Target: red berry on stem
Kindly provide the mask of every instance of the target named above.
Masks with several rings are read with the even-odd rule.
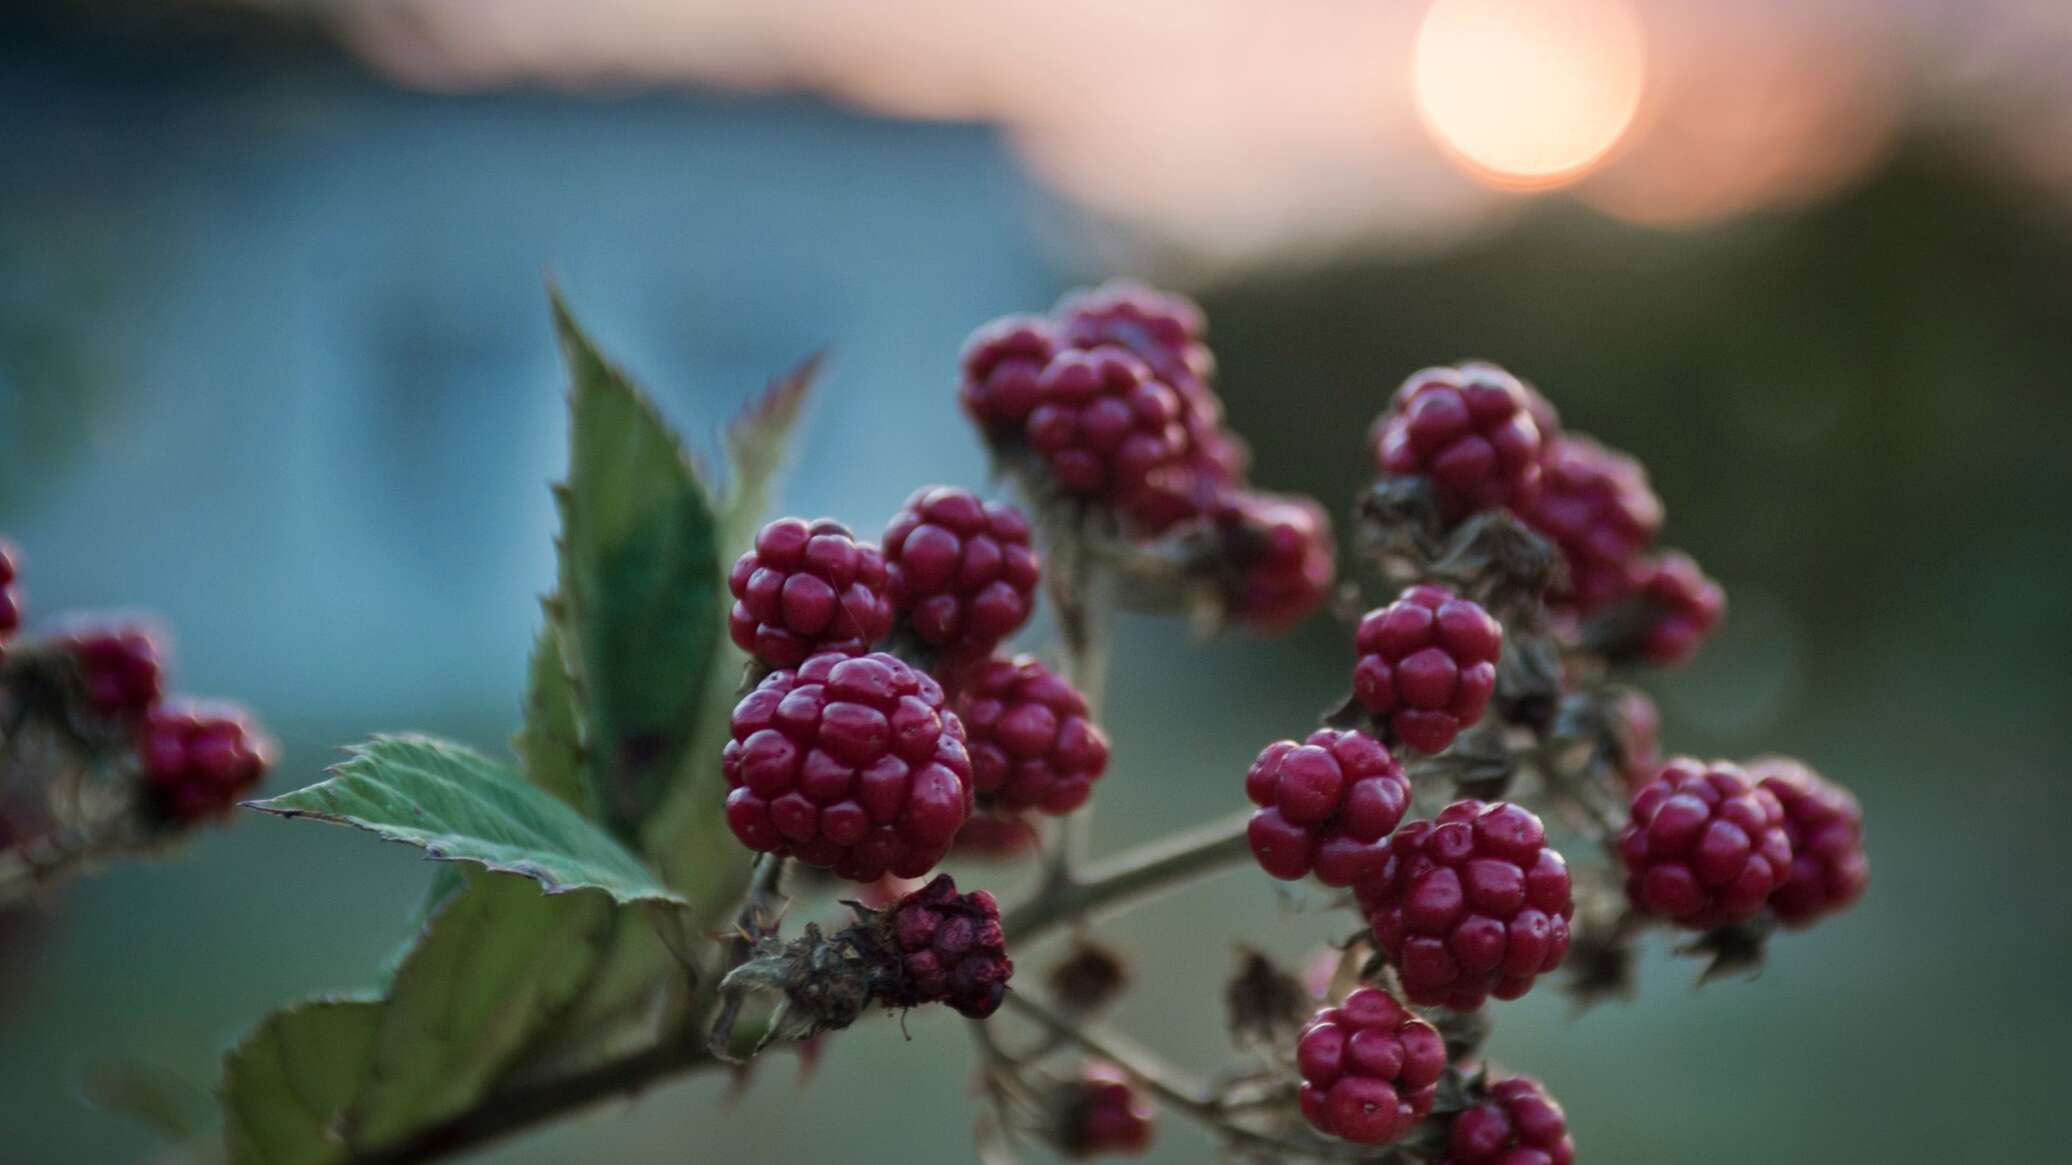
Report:
[[[1245,778],[1247,795],[1259,807],[1248,825],[1248,839],[1259,866],[1274,877],[1292,881],[1313,872],[1327,885],[1344,888],[1385,861],[1387,839],[1411,804],[1411,788],[1401,769],[1382,743],[1362,732],[1325,730],[1314,732],[1301,746],[1288,739],[1266,746]]]
[[[967,339],[961,359],[962,375],[958,397],[967,413],[984,431],[996,436],[1017,433],[1038,401],[1037,379],[1059,347],[1053,324],[1041,316],[1009,315],[981,326]]]
[[[958,895],[953,879],[944,873],[895,904],[886,915],[890,935],[898,951],[900,973],[892,983],[879,987],[878,996],[891,1005],[904,1007],[940,1000],[970,1018],[985,1018],[998,1010],[1014,968],[1006,953],[997,904],[991,894],[982,890]]]
[[[1051,814],[1067,814],[1086,802],[1093,785],[1105,771],[1109,752],[1106,738],[1090,718],[1086,699],[1070,684],[1033,657],[987,660],[959,679],[953,704],[965,726],[978,800],[987,807],[1009,811],[1035,810]]]
[[[1335,551],[1329,519],[1320,505],[1309,498],[1227,490],[1212,509],[1227,571],[1224,585],[1227,608],[1237,618],[1270,633],[1286,630],[1318,609],[1329,596],[1335,568]]]
[[[1670,666],[1687,661],[1710,636],[1724,617],[1726,599],[1723,587],[1707,576],[1690,556],[1672,550],[1649,564],[1640,591],[1641,598],[1656,608],[1656,616],[1641,642],[1642,653],[1657,665]]]
[[[152,634],[140,627],[123,625],[80,629],[67,635],[63,642],[79,666],[89,705],[100,715],[121,718],[141,717],[162,698],[163,674],[160,648]]]
[[[1061,299],[1055,311],[1065,345],[1086,350],[1109,344],[1125,348],[1147,364],[1158,378],[1188,396],[1196,385],[1205,388],[1214,376],[1214,360],[1204,342],[1207,330],[1206,319],[1198,306],[1184,297],[1159,291],[1136,280],[1119,279],[1071,292]],[[1220,409],[1209,420],[1220,420]]]
[[[1151,1105],[1139,1094],[1132,1079],[1118,1067],[1104,1062],[1089,1062],[1078,1079],[1067,1086],[1062,1100],[1058,1139],[1061,1152],[1072,1158],[1085,1158],[1106,1155],[1139,1155],[1148,1149],[1153,1138],[1155,1112]]]
[[[1563,1109],[1536,1080],[1514,1076],[1490,1086],[1488,1099],[1455,1115],[1449,1128],[1447,1154],[1439,1165],[1574,1165],[1574,1148]]]
[[[1862,814],[1857,800],[1846,788],[1825,779],[1800,762],[1790,758],[1765,758],[1749,764],[1748,775],[1777,798],[1784,812],[1785,830],[1793,846],[1790,877],[1770,898],[1770,908],[1785,925],[1799,928],[1855,904],[1867,887],[1869,872],[1862,836]]]
[[[182,826],[223,814],[259,783],[272,760],[272,745],[251,726],[243,710],[227,707],[161,705],[152,709],[146,719],[139,746],[147,802],[162,819]]]
[[[810,657],[796,670],[774,671],[736,705],[722,763],[727,782],[726,819],[738,839],[751,849],[793,857],[858,882],[870,882],[889,872],[906,878],[924,875],[942,859],[972,809],[972,773],[961,722],[945,708],[942,688],[928,675],[883,652],[854,657],[831,653]]]
[[[1360,655],[1353,677],[1355,698],[1376,716],[1386,716],[1393,731],[1404,744],[1426,753],[1436,753],[1450,744],[1459,731],[1477,722],[1485,712],[1496,684],[1496,664],[1502,648],[1502,626],[1478,604],[1437,586],[1424,585],[1407,588],[1393,604],[1367,613],[1356,631],[1355,644]]]
[[[1374,440],[1377,463],[1386,474],[1429,477],[1445,515],[1455,518],[1480,510],[1507,507],[1526,509],[1534,503],[1540,484],[1541,434],[1531,412],[1529,389],[1507,372],[1491,364],[1469,363],[1454,367],[1433,367],[1414,374],[1397,390],[1389,409],[1378,421]]]
[[[1040,402],[1027,418],[1028,442],[1045,460],[1058,483],[1068,492],[1095,497],[1127,510],[1161,473],[1184,468],[1191,448],[1179,398],[1173,389],[1155,378],[1145,362],[1119,348],[1105,347],[1090,351],[1066,350],[1052,360],[1039,379]]]
[[[1013,506],[983,501],[968,491],[940,486],[918,491],[894,517],[883,538],[884,559],[889,572],[893,606],[921,642],[961,657],[985,654],[1025,623],[1034,607],[1039,568],[1027,521]]]
[[[1297,1044],[1297,1064],[1303,1082],[1299,1097],[1303,1114],[1319,1131],[1358,1143],[1382,1144],[1397,1140],[1429,1113],[1436,1096],[1436,1083],[1448,1060],[1438,1031],[1379,988],[1365,987],[1351,992],[1342,1004],[1319,1011],[1305,1028]]]
[[[832,652],[853,656],[867,651],[890,631],[892,616],[888,573],[878,549],[858,543],[844,525],[824,519],[809,523],[796,517],[768,523],[758,534],[753,549],[739,558],[729,576],[729,588],[736,600],[729,615],[729,631],[735,644],[773,668],[796,667],[810,655]]]
[[[1390,837],[1382,865],[1357,885],[1357,896],[1383,953],[1397,969],[1405,993],[1413,1002],[1467,1010],[1479,1007],[1491,996],[1513,1000],[1529,990],[1537,976],[1556,969],[1567,954],[1574,908],[1570,875],[1563,857],[1548,845],[1539,817],[1515,803],[1465,800],[1447,807],[1434,821],[1410,822]]]
[[[17,632],[21,624],[22,608],[14,584],[17,578],[17,568],[13,548],[4,541],[0,541],[0,649]]]
[[[1553,439],[1542,453],[1541,484],[1536,501],[1520,510],[1520,517],[1555,543],[1567,566],[1567,587],[1549,597],[1586,615],[1636,592],[1646,583],[1650,568],[1643,556],[1660,532],[1664,510],[1638,460],[1579,435],[1564,435]]]
[[[1633,797],[1629,823],[1616,841],[1626,872],[1626,892],[1635,908],[1692,929],[1703,930],[1753,919],[1792,875],[1793,850],[1782,805],[1774,792],[1759,786],[1734,764],[1674,758],[1662,765],[1657,776]]]

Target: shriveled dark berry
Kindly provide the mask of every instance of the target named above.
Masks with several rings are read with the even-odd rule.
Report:
[[[888,526],[882,542],[894,608],[917,639],[931,647],[962,657],[984,654],[1023,625],[1034,608],[1039,566],[1026,519],[1011,505],[984,501],[968,491],[938,485],[915,493]]]
[[[1539,817],[1515,803],[1466,800],[1449,805],[1434,821],[1416,821],[1402,827],[1388,840],[1384,862],[1355,888],[1381,950],[1397,970],[1405,993],[1413,1002],[1471,1011],[1491,997],[1514,999],[1528,992],[1536,977],[1558,967],[1569,950],[1574,907],[1570,874],[1562,856],[1549,846]]]
[[[985,661],[958,679],[953,704],[965,727],[979,803],[991,809],[1065,814],[1084,804],[1108,763],[1108,741],[1092,720],[1084,696],[1035,658],[1026,655]]]
[[[901,1007],[940,1001],[970,1018],[984,1018],[996,1011],[1005,995],[1014,964],[1007,958],[997,904],[991,894],[983,890],[959,895],[952,877],[943,873],[892,906],[885,919],[899,958],[899,975],[877,993],[884,1002]]]
[[[1503,637],[1501,624],[1478,604],[1433,584],[1407,588],[1393,604],[1367,613],[1356,631],[1355,644],[1360,656],[1352,679],[1356,699],[1378,717],[1385,717],[1399,740],[1421,752],[1436,753],[1450,744],[1457,733],[1481,719],[1493,694]]]
[[[1791,927],[1802,927],[1854,904],[1865,892],[1870,874],[1863,844],[1862,813],[1856,798],[1845,788],[1824,778],[1796,759],[1777,757],[1749,762],[1748,775],[1776,797],[1784,812],[1786,832],[1792,843],[1791,873],[1784,886],[1771,895],[1770,906],[1780,921]]]
[[[1324,729],[1311,734],[1301,746],[1288,739],[1270,744],[1260,753],[1246,777],[1246,793],[1258,808],[1248,825],[1248,839],[1257,862],[1276,879],[1295,880],[1313,872],[1327,885],[1344,888],[1382,865],[1386,857],[1386,841],[1411,804],[1411,788],[1400,766],[1381,743],[1362,731]]]
[[[879,652],[857,657],[828,653],[811,657],[796,670],[774,671],[736,705],[722,763],[729,790],[724,811],[733,833],[751,849],[793,857],[858,882],[871,882],[889,872],[904,877],[921,877],[942,859],[973,808],[972,772],[961,723],[945,706],[942,690],[933,678],[892,656]]]
[[[1320,1010],[1305,1028],[1297,1044],[1297,1065],[1303,1082],[1299,1096],[1301,1110],[1310,1123],[1324,1133],[1362,1144],[1383,1144],[1398,1140],[1429,1113],[1436,1097],[1436,1084],[1448,1060],[1439,1032],[1380,988],[1364,987],[1351,992],[1340,1005]]]
[[[888,634],[892,620],[889,574],[877,548],[858,543],[845,525],[825,519],[812,522],[787,517],[766,525],[758,534],[753,549],[738,559],[729,576],[729,588],[735,599],[729,617],[729,631],[735,644],[773,668],[791,668],[820,653],[861,654]]]
[[[1633,797],[1629,822],[1616,841],[1626,872],[1626,892],[1634,908],[1701,931],[1753,919],[1792,876],[1793,852],[1784,810],[1775,793],[1756,784],[1743,770],[1731,763],[1675,758],[1663,763],[1656,777]]]
[[[1535,501],[1540,487],[1541,434],[1531,412],[1529,390],[1511,374],[1492,364],[1474,362],[1452,367],[1434,367],[1417,372],[1404,382],[1377,424],[1374,440],[1376,461],[1383,472],[1399,476],[1425,476],[1431,481],[1442,509],[1450,518],[1493,508],[1528,509]]]

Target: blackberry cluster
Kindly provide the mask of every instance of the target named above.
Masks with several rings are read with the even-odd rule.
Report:
[[[1386,840],[1408,810],[1412,791],[1401,767],[1379,741],[1358,730],[1338,731],[1327,729],[1313,733],[1301,746],[1288,739],[1266,746],[1246,776],[1246,793],[1258,808],[1248,824],[1248,842],[1261,868],[1276,878],[1293,881],[1313,872],[1326,886],[1349,887],[1386,860]]]
[[[953,879],[945,873],[896,902],[883,917],[897,960],[897,969],[875,988],[874,995],[891,1006],[906,1007],[941,1001],[968,1018],[983,1019],[994,1013],[1004,998],[1014,967],[1006,955],[997,904],[988,891],[959,894]]]
[[[167,705],[151,709],[146,718],[140,750],[148,799],[153,811],[164,820],[184,826],[224,814],[259,783],[271,761],[272,746],[250,726],[247,716],[235,708]]]
[[[787,517],[766,525],[757,535],[753,548],[736,562],[727,581],[735,600],[729,616],[729,632],[736,645],[772,668],[796,668],[810,656],[826,653],[861,655],[890,632],[892,617],[889,574],[878,549],[858,543],[847,527],[826,518],[812,522]]]
[[[882,538],[883,556],[890,574],[892,607],[919,641],[958,658],[985,655],[1024,624],[1034,608],[1039,566],[1026,519],[1012,506],[982,500],[967,490],[938,486],[918,491],[894,517]]]
[[[1319,1011],[1302,1031],[1295,1053],[1302,1082],[1299,1098],[1302,1113],[1320,1131],[1358,1144],[1384,1144],[1397,1140],[1432,1110],[1437,1081],[1448,1060],[1439,1032],[1381,989],[1366,986],[1350,993],[1342,1004]]]
[[[1406,589],[1394,603],[1366,614],[1356,632],[1355,645],[1360,654],[1353,676],[1354,697],[1370,712],[1385,719],[1398,739],[1421,752],[1436,753],[1447,747],[1458,733],[1481,719],[1494,692],[1503,640],[1502,626],[1479,605],[1436,585],[1421,585]]]
[[[1629,822],[1618,836],[1617,847],[1627,873],[1626,891],[1635,909],[1698,931],[1754,919],[1792,876],[1794,854],[1783,807],[1774,791],[1759,785],[1736,765],[1676,758],[1662,765],[1656,777],[1633,797]]]
[[[1031,656],[988,660],[957,681],[954,707],[965,725],[978,801],[984,807],[1008,812],[1035,811],[1054,815],[1068,813],[1085,803],[1108,763],[1108,744],[1100,729],[1093,724],[1085,698],[1065,680]]]

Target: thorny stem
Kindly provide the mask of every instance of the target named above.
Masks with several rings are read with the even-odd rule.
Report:
[[[1056,925],[1114,909],[1248,859],[1250,853],[1245,832],[1249,811],[1193,827],[1116,855],[1089,867],[1082,876],[1047,881],[1033,898],[1009,910],[1003,917],[1003,930],[1017,943],[1029,942]]]

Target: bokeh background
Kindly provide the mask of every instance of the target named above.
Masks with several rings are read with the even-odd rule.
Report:
[[[2072,941],[2066,912],[2072,529],[2072,9],[2056,0],[1415,0],[1139,0],[819,0],[246,0],[240,3],[15,0],[0,23],[0,524],[26,552],[31,612],[143,607],[176,629],[180,686],[249,700],[286,745],[273,788],[311,782],[340,746],[378,729],[423,728],[496,748],[515,725],[523,656],[551,570],[549,493],[566,436],[541,281],[551,271],[598,336],[700,440],[768,377],[824,344],[833,358],[781,501],[872,531],[915,484],[985,478],[950,394],[959,340],[976,323],[1114,272],[1138,272],[1198,294],[1210,312],[1232,418],[1257,446],[1259,482],[1340,503],[1364,476],[1363,423],[1410,369],[1475,353],[1537,380],[1577,426],[1645,456],[1670,512],[1667,541],[1694,551],[1731,590],[1728,627],[1692,668],[1654,681],[1673,748],[1705,754],[1799,753],[1861,793],[1870,819],[1873,891],[1853,915],[1780,943],[1761,977],[1692,991],[1696,968],[1653,947],[1637,1001],[1576,1017],[1554,990],[1502,1007],[1494,1054],[1549,1081],[1593,1163],[2057,1160]],[[0,1161],[20,1165],[142,1160],[153,1136],[78,1101],[79,1080],[105,1064],[141,1064],[207,1088],[222,1048],[274,1004],[371,980],[421,895],[430,867],[361,836],[246,819],[173,861],[120,867],[68,887],[0,937]],[[688,1081],[479,1155],[484,1163],[970,1160],[969,1041],[943,1016],[844,1033],[809,1086],[778,1060],[736,1100],[718,1078]],[[1169,622],[1124,621],[1098,842],[1111,847],[1235,807],[1241,770],[1262,741],[1303,730],[1340,687],[1345,636],[1320,618],[1287,639],[1193,642]],[[1120,1020],[1184,1063],[1218,1060],[1226,935],[1296,958],[1338,925],[1241,870],[1104,928],[1132,952],[1140,986]],[[1204,1160],[1207,1142],[1170,1117],[1154,1161]]]

